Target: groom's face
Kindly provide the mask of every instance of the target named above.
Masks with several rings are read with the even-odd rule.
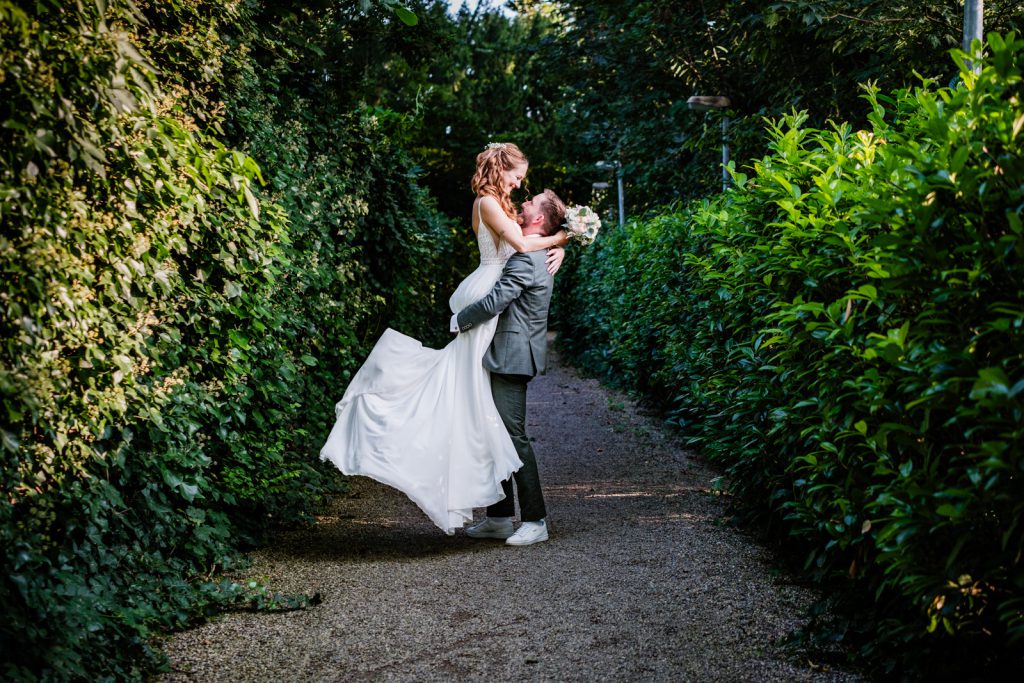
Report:
[[[546,199],[543,194],[538,194],[527,200],[522,203],[522,209],[523,227],[540,227],[544,225],[545,218],[543,210]]]

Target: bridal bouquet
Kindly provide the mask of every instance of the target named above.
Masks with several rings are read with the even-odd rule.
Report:
[[[584,206],[575,205],[567,208],[565,216],[565,226],[570,242],[574,241],[587,246],[592,243],[596,237],[601,226],[601,222],[597,214],[591,208]]]

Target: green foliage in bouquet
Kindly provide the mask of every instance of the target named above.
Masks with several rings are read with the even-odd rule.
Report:
[[[589,366],[656,399],[701,450],[725,468],[740,511],[780,536],[802,553],[805,574],[839,591],[838,618],[819,632],[857,644],[876,666],[903,677],[1019,671],[1024,650],[1024,390],[1024,162],[1019,152],[1024,134],[1024,41],[1012,33],[989,35],[976,73],[963,53],[954,53],[963,83],[950,90],[929,82],[889,96],[868,88],[870,129],[856,130],[846,124],[811,130],[800,113],[769,124],[769,154],[754,164],[750,174],[734,173],[735,189],[677,212],[607,231],[571,273],[570,297],[561,297],[565,346]]]
[[[14,3],[0,0],[0,392],[4,399],[0,419],[0,546],[4,547],[0,587],[0,678],[7,680],[116,680],[141,678],[161,662],[152,638],[226,607],[294,608],[309,600],[275,596],[258,584],[219,578],[226,571],[239,572],[238,550],[273,522],[304,518],[330,482],[316,464],[317,450],[333,420],[332,407],[380,329],[389,322],[417,335],[437,305],[433,291],[410,283],[436,282],[441,289],[449,267],[443,256],[449,229],[424,199],[404,154],[370,113],[336,95],[329,111],[295,96],[294,83],[310,79],[300,63],[282,76],[251,55],[253,43],[272,54],[281,49],[279,26],[253,24],[254,3],[122,1]]]

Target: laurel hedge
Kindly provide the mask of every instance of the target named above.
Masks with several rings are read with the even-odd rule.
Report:
[[[414,335],[422,312],[440,305],[430,287],[413,288],[410,281],[443,283],[451,268],[443,259],[450,229],[424,199],[407,157],[372,113],[279,89],[268,65],[251,59],[251,44],[274,50],[275,29],[249,21],[254,3],[39,0],[29,4],[0,0],[0,270],[0,387],[4,408],[0,416],[0,544],[3,548],[0,587],[0,679],[15,681],[139,679],[161,664],[154,637],[230,606],[302,605],[298,599],[283,602],[258,583],[240,580],[239,549],[275,521],[302,519],[333,482],[315,467],[317,450],[331,424],[332,406],[380,328],[391,321]],[[248,106],[257,95],[288,104]]]
[[[1024,41],[1013,34],[988,36],[978,73],[956,52],[962,83],[951,89],[930,82],[888,95],[866,88],[870,127],[859,131],[842,122],[821,130],[806,128],[799,112],[768,125],[770,153],[734,176],[735,187],[715,198],[605,232],[595,247],[581,254],[560,297],[564,347],[588,367],[655,399],[696,446],[721,466],[740,513],[782,537],[800,554],[805,575],[829,587],[836,599],[834,620],[819,623],[818,634],[852,643],[878,669],[905,678],[1020,670],[1024,639],[1024,161],[1020,154],[1024,124]]]

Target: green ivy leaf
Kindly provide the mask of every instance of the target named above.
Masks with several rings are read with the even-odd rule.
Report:
[[[402,22],[411,27],[416,26],[419,22],[418,17],[410,10],[397,4],[394,8],[396,14]]]

